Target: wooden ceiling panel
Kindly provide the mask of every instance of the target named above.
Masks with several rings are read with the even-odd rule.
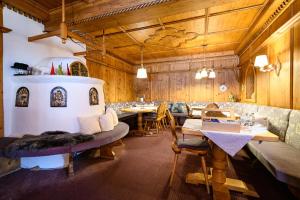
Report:
[[[190,12],[187,12],[180,14],[169,16],[161,18],[161,20],[163,23],[175,21],[180,20],[186,19],[194,17],[201,16],[205,15],[205,10],[203,9],[201,10],[194,11]]]
[[[258,11],[258,9],[252,9],[250,10],[246,10],[239,12],[230,13],[222,15],[215,16],[209,17],[209,21],[208,32],[215,32],[227,30],[238,29],[244,28],[248,28],[256,15]]]
[[[131,32],[130,34],[136,39],[140,42],[144,43],[145,40],[149,38],[150,38],[151,35],[155,34],[155,32],[159,29],[161,28],[150,28],[152,29],[148,29],[137,31]]]
[[[200,19],[196,20],[190,21],[179,23],[178,23],[171,25],[166,26],[169,27],[176,28],[178,30],[184,30],[186,32],[194,32],[199,34],[203,34],[205,29],[205,19]]]
[[[262,5],[266,0],[238,0],[238,1],[225,4],[217,6],[210,7],[209,10],[210,14],[232,10],[242,8],[246,8],[252,6],[258,5]]]
[[[49,10],[61,7],[62,3],[62,0],[47,0],[49,1],[43,0],[32,0],[38,3]],[[81,0],[65,0],[66,5],[67,4],[70,4],[75,2],[79,2]]]

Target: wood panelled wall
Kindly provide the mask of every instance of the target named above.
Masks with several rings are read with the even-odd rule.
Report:
[[[243,71],[242,75],[245,79],[245,71],[249,63],[254,61],[256,55],[263,54],[267,54],[270,63],[275,64],[279,61],[281,64],[281,69],[278,76],[275,71],[269,72],[261,72],[256,69],[256,103],[263,105],[275,106],[278,107],[300,109],[300,88],[299,90],[300,81],[300,21],[282,33],[278,34],[274,37],[266,42],[254,55],[249,58],[245,55],[241,57]],[[245,101],[245,90],[242,90],[242,100]],[[244,86],[244,81],[242,83]]]
[[[103,58],[101,53],[91,53],[86,56],[87,62],[87,68],[88,66],[90,76],[92,77],[101,79],[105,81],[104,88],[105,103],[116,102],[121,102],[134,101],[136,100],[135,87],[135,68],[129,64],[125,62],[111,56],[107,55]]]
[[[148,79],[141,79],[137,80],[137,96],[145,96],[146,101],[164,100],[167,101],[183,101],[187,102],[198,101],[216,101],[214,102],[228,101],[228,96],[232,94],[239,98],[240,96],[240,92],[238,79],[235,75],[235,73],[232,68],[235,62],[231,59],[215,60],[214,63],[216,70],[216,79],[208,79],[196,80],[195,77],[196,70],[204,66],[204,62],[195,60],[191,60],[171,62],[158,63],[146,64],[149,74]],[[222,83],[228,86],[228,91],[224,92],[225,93],[220,92],[219,87]],[[207,61],[205,66],[212,66],[212,61]],[[221,67],[225,69],[217,69]]]

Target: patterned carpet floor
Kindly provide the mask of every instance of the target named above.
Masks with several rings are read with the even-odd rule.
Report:
[[[0,178],[0,199],[7,200],[20,199],[33,200],[37,199],[44,200],[50,199],[85,200],[93,199],[106,200],[147,200],[162,199],[175,200],[212,199],[212,196],[207,194],[206,190],[204,185],[195,186],[185,183],[185,175],[189,172],[195,172],[200,170],[200,161],[199,157],[188,154],[184,154],[180,155],[173,184],[171,188],[168,185],[174,155],[170,147],[172,139],[169,131],[164,131],[158,137],[128,137],[123,140],[124,145],[114,148],[118,159],[112,160],[104,160],[88,156],[88,153],[84,153],[78,156],[75,161],[75,176],[70,178],[67,175],[65,169],[48,170],[33,170],[23,169],[4,177]],[[253,165],[253,160],[248,157],[244,151],[230,160],[230,165],[227,173],[227,177],[240,178],[253,186],[260,196],[260,199],[272,200],[293,199],[293,197],[285,185],[277,182],[267,170],[258,162]],[[248,197],[240,193],[231,192],[232,199],[256,199],[258,198]]]

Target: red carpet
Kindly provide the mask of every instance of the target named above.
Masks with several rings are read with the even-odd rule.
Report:
[[[0,179],[0,199],[6,200],[15,199],[22,199],[31,200],[38,199],[45,200],[49,199],[53,200],[66,199],[74,200],[78,199],[123,200],[143,200],[166,199],[172,200],[211,199],[206,192],[205,186],[194,186],[185,183],[185,175],[189,172],[193,172],[200,169],[200,165],[199,158],[192,155],[182,154],[179,159],[177,166],[176,174],[172,188],[168,188],[168,183],[174,155],[170,147],[171,141],[170,132],[166,131],[157,137],[129,137],[124,139],[125,146],[116,147],[117,159],[112,161],[107,161],[89,157],[85,154],[80,155],[75,162],[75,177],[68,178],[65,169],[52,170],[48,171],[40,171],[22,170],[7,176]],[[260,199],[293,199],[285,186],[274,180],[270,173],[265,170],[259,163],[251,168],[250,160],[239,157],[232,159],[233,167],[228,170],[228,176],[235,177],[237,172],[239,177],[253,185],[261,197]],[[254,199],[235,192],[231,194],[233,199]]]

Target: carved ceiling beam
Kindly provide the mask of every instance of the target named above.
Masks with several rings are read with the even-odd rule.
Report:
[[[210,17],[216,16],[233,13],[235,12],[239,12],[247,10],[260,8],[264,5],[262,4],[257,4],[259,5],[254,5],[240,8],[224,11],[210,14]],[[163,22],[164,26],[172,25],[180,23],[192,21],[196,20],[203,19],[207,16],[205,15],[201,15],[199,16],[198,16],[182,19],[169,22]],[[136,28],[128,29],[126,30],[128,33],[137,31],[155,28],[160,28],[161,26],[161,24],[159,23],[157,24],[152,25]],[[111,36],[121,34],[125,34],[121,31],[118,32],[108,33],[107,32],[106,36]],[[95,36],[96,38],[101,37],[102,37],[102,34],[96,34]]]
[[[241,31],[245,31],[249,29],[250,28],[241,28],[239,29],[232,29],[221,31],[217,31],[208,33],[207,35],[211,35],[218,34],[227,33]],[[131,45],[116,46],[112,48],[114,49],[118,49],[131,47],[134,46],[138,46],[135,44],[129,44]],[[146,44],[146,46],[161,46],[165,48],[169,48],[173,49],[176,47],[172,48],[174,47],[169,47],[160,45],[150,44]],[[198,34],[198,36],[197,37],[206,35],[204,34]]]
[[[59,36],[60,34],[60,30],[58,30],[50,32],[37,35],[29,37],[28,38],[28,42],[32,42],[38,40],[51,37],[55,36]]]
[[[270,11],[268,8],[274,3],[278,3],[278,1],[270,0],[259,15],[254,23],[252,27],[250,27],[248,34],[243,40],[239,46],[236,51],[239,55],[243,54],[260,35],[287,9],[295,0],[283,0],[268,18],[265,16],[268,11]],[[261,22],[263,22],[261,26],[257,28],[257,24]]]
[[[159,24],[164,31],[166,29],[164,24],[161,19],[161,18],[156,19],[158,20]]]
[[[124,27],[120,26],[118,28],[124,33],[135,43],[141,47],[145,45],[144,44],[136,39],[136,38],[129,33],[128,33]]]
[[[201,46],[185,47],[173,48],[172,50],[168,50],[152,51],[144,51],[144,55],[151,54],[163,53],[168,52],[176,51],[181,50],[193,49],[197,49],[201,48],[202,50],[203,45],[199,45]],[[224,43],[208,44],[207,47],[213,46],[230,45],[239,44],[239,42],[224,42]],[[132,56],[136,56],[140,54],[138,53],[134,53],[130,54],[126,54],[131,57]]]
[[[136,3],[132,6],[133,3],[129,4],[126,8],[123,3],[123,8],[117,8],[115,4],[114,10],[107,12],[103,12],[99,14],[99,10],[102,11],[103,9],[103,3],[101,4],[97,2],[92,6],[88,6],[85,8],[73,6],[66,10],[68,18],[67,17],[68,27],[74,30],[80,30],[84,32],[92,32],[100,29],[104,29],[126,25],[145,21],[182,13],[187,12],[194,11],[217,5],[219,5],[236,1],[237,0],[208,0],[204,1],[194,0],[153,0],[138,4]],[[59,22],[57,17],[58,13],[51,13],[50,21],[46,22],[45,27],[47,31],[55,30],[58,28]],[[77,13],[76,18],[71,13]],[[109,7],[106,9],[112,9]]]
[[[12,9],[27,17],[33,18],[35,20],[44,22],[50,19],[49,18],[48,10],[40,4],[32,0],[3,0],[3,3],[10,9]]]

